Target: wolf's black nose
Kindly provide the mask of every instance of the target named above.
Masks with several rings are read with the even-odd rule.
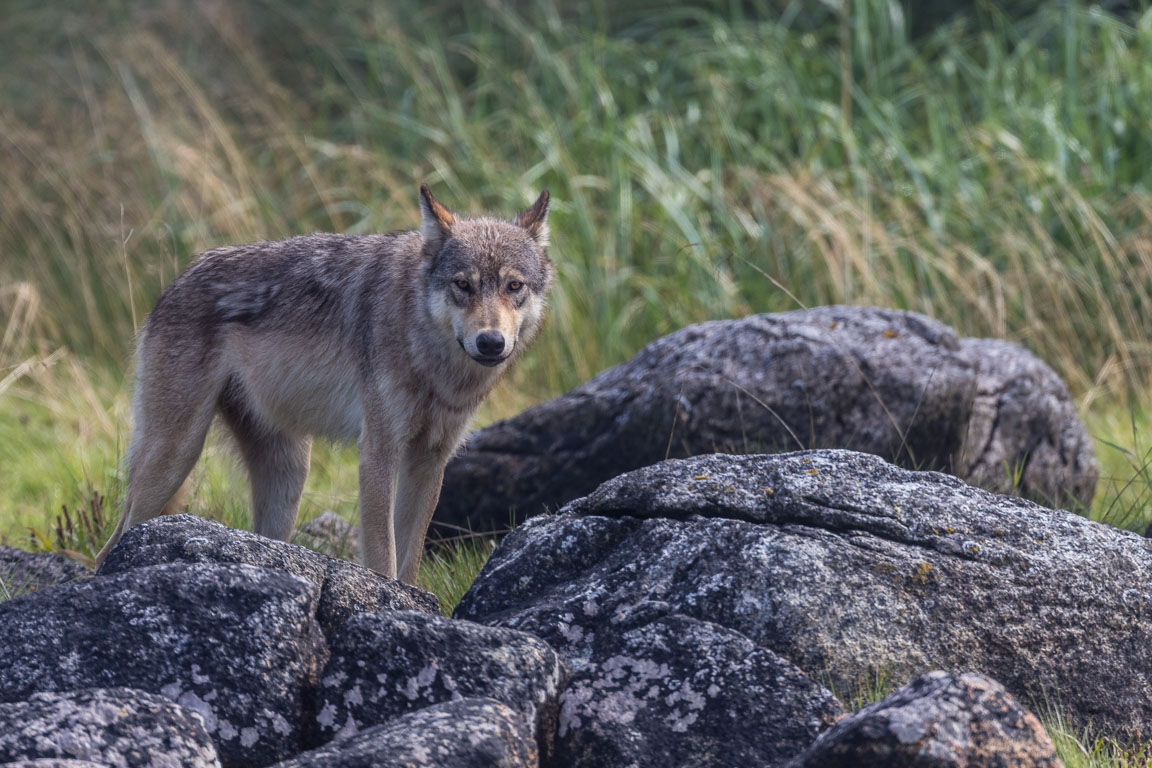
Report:
[[[504,351],[505,345],[505,341],[503,336],[500,332],[494,331],[489,331],[480,334],[477,338],[476,343],[477,349],[482,355],[489,356],[495,356],[499,355]]]

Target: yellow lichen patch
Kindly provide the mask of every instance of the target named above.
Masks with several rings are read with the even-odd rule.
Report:
[[[888,329],[883,332],[883,336],[886,338],[895,338],[899,335],[895,330]]]
[[[950,526],[945,528],[945,532],[948,534],[951,534],[955,532],[955,529]]]
[[[812,475],[814,476],[819,474],[819,469],[817,468],[812,468],[814,469],[807,470],[806,469],[805,474]]]
[[[834,321],[829,324],[829,330],[836,330],[838,327],[838,322]]]
[[[693,478],[696,480],[701,480],[710,478],[710,474],[701,474],[703,475],[698,475]]]
[[[762,489],[763,492],[769,495],[773,495],[774,491],[771,487],[767,487]]]
[[[921,586],[927,586],[931,581],[935,581],[937,577],[931,564],[923,561],[922,560],[913,570],[908,579],[914,584]]]

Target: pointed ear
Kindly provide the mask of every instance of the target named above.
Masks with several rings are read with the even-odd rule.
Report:
[[[544,189],[535,203],[529,208],[514,218],[513,223],[526,229],[538,245],[543,248],[548,246],[550,233],[547,219],[549,211],[550,195],[548,190]]]
[[[455,217],[453,213],[433,196],[427,184],[422,184],[420,189],[421,197],[420,207],[422,216],[421,233],[425,242],[425,252],[430,255],[437,253],[444,241],[450,237],[452,228],[455,224]]]

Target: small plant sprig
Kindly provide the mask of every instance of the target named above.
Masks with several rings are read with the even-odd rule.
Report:
[[[29,527],[30,537],[34,548],[49,552],[54,552],[68,556],[91,567],[95,565],[95,555],[106,536],[108,526],[105,514],[105,496],[94,489],[86,501],[73,507],[71,511],[67,505],[61,505],[61,512],[55,516],[50,538],[37,529]]]

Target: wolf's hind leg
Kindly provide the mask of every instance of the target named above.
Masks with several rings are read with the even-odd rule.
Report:
[[[149,392],[140,392],[135,426],[128,458],[128,485],[122,514],[116,529],[97,557],[96,562],[100,564],[128,528],[162,514],[180,511],[187,491],[189,475],[201,453],[214,413],[215,393],[206,391],[186,391],[187,399],[180,403],[165,403],[163,408]],[[170,389],[163,396],[172,396]]]
[[[309,470],[311,437],[291,435],[259,422],[250,409],[240,388],[233,383],[225,389],[220,402],[220,412],[235,437],[249,475],[253,513],[253,528],[256,533],[269,538],[287,541],[293,532],[298,512],[299,503]]]
[[[290,436],[282,432],[250,438],[240,444],[250,478],[253,507],[253,526],[256,533],[270,538],[287,541],[293,532],[303,489],[309,470],[311,438]]]

